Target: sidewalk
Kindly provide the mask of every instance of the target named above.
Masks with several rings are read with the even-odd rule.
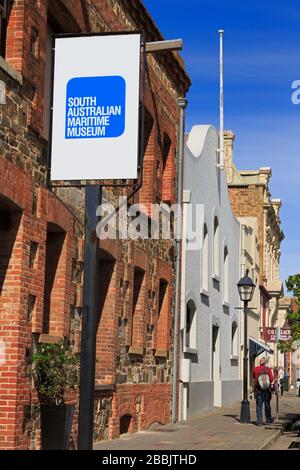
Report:
[[[256,416],[255,411],[255,401],[251,400],[251,425],[240,425],[239,420],[240,403],[226,408],[217,408],[198,417],[192,418],[187,422],[162,426],[157,424],[152,430],[123,435],[120,439],[111,441],[102,441],[94,445],[94,450],[203,450],[260,450],[269,448],[281,435],[283,430],[288,423],[295,420],[300,414],[300,398],[289,393],[279,400],[280,420],[272,424],[261,427],[254,426]],[[274,396],[271,403],[273,416],[275,416],[276,401]]]

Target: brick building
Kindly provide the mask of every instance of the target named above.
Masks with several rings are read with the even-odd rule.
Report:
[[[235,166],[233,160],[233,146],[235,135],[229,130],[225,135],[225,162],[229,193],[232,207],[235,214],[238,218],[251,217],[257,219],[259,255],[258,257],[260,272],[258,277],[252,269],[250,275],[258,285],[260,290],[260,300],[257,311],[260,321],[260,338],[265,341],[265,326],[277,326],[279,319],[279,313],[283,304],[280,300],[283,295],[283,286],[279,272],[281,249],[281,243],[284,237],[281,227],[280,213],[281,199],[272,199],[269,187],[269,182],[272,175],[271,167],[263,167],[257,170],[238,170]],[[273,361],[275,355],[270,355],[270,365]],[[270,344],[272,350],[274,345]]]
[[[8,0],[6,10],[1,8],[1,40],[0,79],[6,84],[6,105],[1,105],[0,156],[0,338],[7,351],[0,363],[0,448],[9,449],[39,448],[40,442],[38,397],[29,375],[31,351],[38,342],[54,342],[65,339],[79,352],[83,260],[82,247],[84,193],[76,188],[46,190],[46,166],[49,126],[51,59],[51,41],[53,33],[101,32],[135,30],[145,30],[147,41],[162,40],[161,34],[140,1],[102,0]],[[147,428],[154,422],[166,423],[170,420],[173,336],[174,268],[173,243],[167,240],[121,241],[104,240],[100,244],[99,308],[95,394],[95,440],[118,437],[119,433]],[[145,204],[149,216],[151,203],[162,201],[169,205],[175,202],[177,165],[176,154],[178,119],[177,98],[186,94],[190,84],[182,61],[177,53],[148,54],[147,79],[144,104],[146,108],[145,151],[142,187],[133,200]],[[104,191],[105,199],[117,204],[118,196],[130,191],[110,188]]]

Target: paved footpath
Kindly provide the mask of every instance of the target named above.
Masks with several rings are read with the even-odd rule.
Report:
[[[300,414],[300,398],[295,396],[288,392],[279,402],[279,421],[260,427],[255,426],[255,401],[251,399],[251,424],[243,425],[239,423],[240,404],[236,404],[230,407],[218,408],[182,423],[165,425],[156,425],[147,431],[122,435],[120,439],[107,441],[102,441],[94,446],[94,450],[193,450],[260,450],[270,448],[281,435],[283,430],[291,421],[295,421]],[[275,414],[275,397],[271,401],[273,414]]]

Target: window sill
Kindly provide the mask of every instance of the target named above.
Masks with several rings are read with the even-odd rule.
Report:
[[[64,339],[64,337],[56,336],[45,334],[40,334],[39,341],[40,344],[57,344],[63,341]]]
[[[213,274],[212,277],[212,279],[218,282],[219,284],[221,280],[219,276],[215,274]]]
[[[231,355],[230,358],[231,361],[238,361],[239,359],[239,357],[234,355]]]
[[[97,391],[115,391],[116,386],[114,385],[116,384],[95,384],[95,386],[94,390]]]
[[[134,355],[138,355],[143,356],[144,354],[144,348],[142,347],[137,347],[131,346],[129,349],[128,354]]]
[[[21,86],[23,82],[21,74],[14,69],[4,58],[0,56],[0,68],[5,72],[12,78],[16,81],[17,81]]]
[[[161,350],[157,349],[155,352],[155,357],[167,358],[168,356],[168,352],[165,350]]]
[[[185,346],[183,352],[187,354],[198,355],[198,350],[194,348],[186,347]]]

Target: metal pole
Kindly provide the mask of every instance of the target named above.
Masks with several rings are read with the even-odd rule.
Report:
[[[102,188],[96,185],[94,186],[87,186],[85,192],[85,244],[83,302],[83,311],[81,341],[80,393],[79,402],[78,443],[78,450],[93,450],[93,425],[94,403],[95,373],[97,314],[97,292],[99,268],[99,241],[96,235],[96,227],[98,219],[96,215],[96,211],[101,199]]]
[[[276,421],[280,420],[279,419],[279,392],[280,388],[279,387],[279,357],[278,342],[280,338],[280,328],[281,327],[277,326],[276,335],[276,366],[277,370],[276,387]]]
[[[220,155],[219,168],[222,169],[224,168],[224,100],[223,67],[223,38],[224,30],[219,30],[220,40]]]
[[[250,405],[248,399],[248,301],[244,301],[244,349],[243,366],[244,364],[243,371],[243,399],[241,403],[240,423],[246,424],[250,423]]]
[[[290,360],[293,368],[294,382],[294,390],[298,391],[297,390],[296,384],[297,378],[297,374],[296,361],[293,361],[293,359],[292,352],[290,353],[290,357],[291,359]]]
[[[176,233],[175,237],[176,249],[176,276],[175,299],[174,328],[174,346],[173,369],[172,394],[172,421],[173,423],[177,421],[177,383],[178,355],[179,313],[179,306],[180,300],[179,296],[180,292],[180,279],[181,241],[182,219],[181,215],[182,197],[183,162],[184,150],[185,117],[185,111],[187,104],[187,100],[184,98],[178,98],[178,104],[180,116],[179,127],[178,154],[178,182],[177,197],[178,211],[176,221]]]

